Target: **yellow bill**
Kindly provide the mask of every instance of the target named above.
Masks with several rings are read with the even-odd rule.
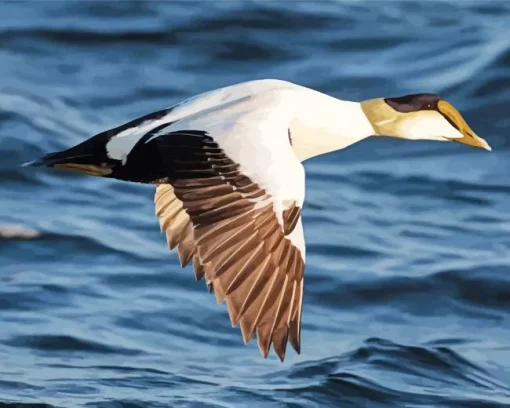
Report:
[[[449,103],[443,100],[438,102],[438,109],[442,115],[462,133],[463,137],[454,139],[451,139],[458,142],[477,147],[483,148],[489,151],[493,150],[488,143],[483,139],[476,135],[458,111]]]

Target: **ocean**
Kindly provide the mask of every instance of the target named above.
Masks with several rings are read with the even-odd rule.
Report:
[[[402,407],[510,407],[510,2],[506,1],[220,1],[124,2],[2,2],[0,11],[0,407]],[[180,269],[176,252],[169,251],[154,214],[153,187],[47,169],[21,168],[19,164],[73,145],[97,133],[208,90],[261,77],[283,79],[311,87],[341,99],[354,100],[434,91],[458,107],[475,132],[492,144],[493,153],[459,144],[372,137],[344,150],[306,161],[307,187],[303,217],[307,249],[301,355],[288,348],[284,364],[273,354],[263,360],[254,341],[245,346],[238,328],[231,328],[225,305],[218,305],[203,283],[195,281],[192,268]]]

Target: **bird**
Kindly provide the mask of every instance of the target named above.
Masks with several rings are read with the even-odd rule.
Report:
[[[386,136],[414,140],[452,141],[490,150],[489,144],[475,133],[454,106],[434,93],[423,93],[392,97],[378,97],[357,102],[342,100],[313,89],[280,79],[260,79],[235,84],[203,93],[98,134],[69,149],[48,154],[22,166],[43,166],[70,170],[88,175],[155,185],[155,212],[170,249],[176,248],[182,268],[192,262],[196,280],[204,279],[208,289],[214,294],[218,303],[226,303],[231,325],[240,327],[245,345],[255,336],[262,356],[266,359],[272,345],[276,355],[283,363],[288,342],[299,355],[301,351],[301,321],[303,301],[305,261],[305,243],[301,218],[305,196],[305,170],[302,163],[308,159],[344,148],[371,136]]]

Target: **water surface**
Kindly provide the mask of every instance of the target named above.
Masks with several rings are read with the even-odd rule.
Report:
[[[510,138],[510,2],[298,2],[240,1],[147,3],[149,2],[0,2],[0,306],[0,406],[41,403],[59,407],[306,407],[510,407]],[[225,306],[218,306],[190,269],[181,270],[175,253],[169,252],[154,215],[152,187],[17,166],[44,153],[68,147],[96,133],[204,91],[257,77],[287,79],[348,100],[422,92],[436,92],[459,108],[474,129],[494,147],[492,153],[457,144],[374,138],[307,163],[307,200],[304,210],[307,262],[301,356],[289,350],[284,365],[273,355],[262,360],[255,342],[244,347],[239,330],[230,327]]]

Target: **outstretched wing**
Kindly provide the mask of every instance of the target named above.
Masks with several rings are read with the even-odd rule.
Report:
[[[289,143],[285,114],[274,120],[259,120],[268,117],[260,110],[245,115],[242,105],[226,113],[208,114],[206,119],[196,118],[192,121],[183,120],[169,126],[146,142],[155,145],[167,176],[157,187],[155,198],[156,213],[171,248],[177,246],[182,266],[193,260],[196,279],[205,277],[208,287],[214,291],[218,302],[226,301],[232,325],[240,324],[243,337],[246,344],[256,332],[260,351],[266,357],[272,343],[278,358],[284,359],[287,339],[299,353],[305,250],[301,219],[301,210],[304,198],[304,169],[295,156]]]

